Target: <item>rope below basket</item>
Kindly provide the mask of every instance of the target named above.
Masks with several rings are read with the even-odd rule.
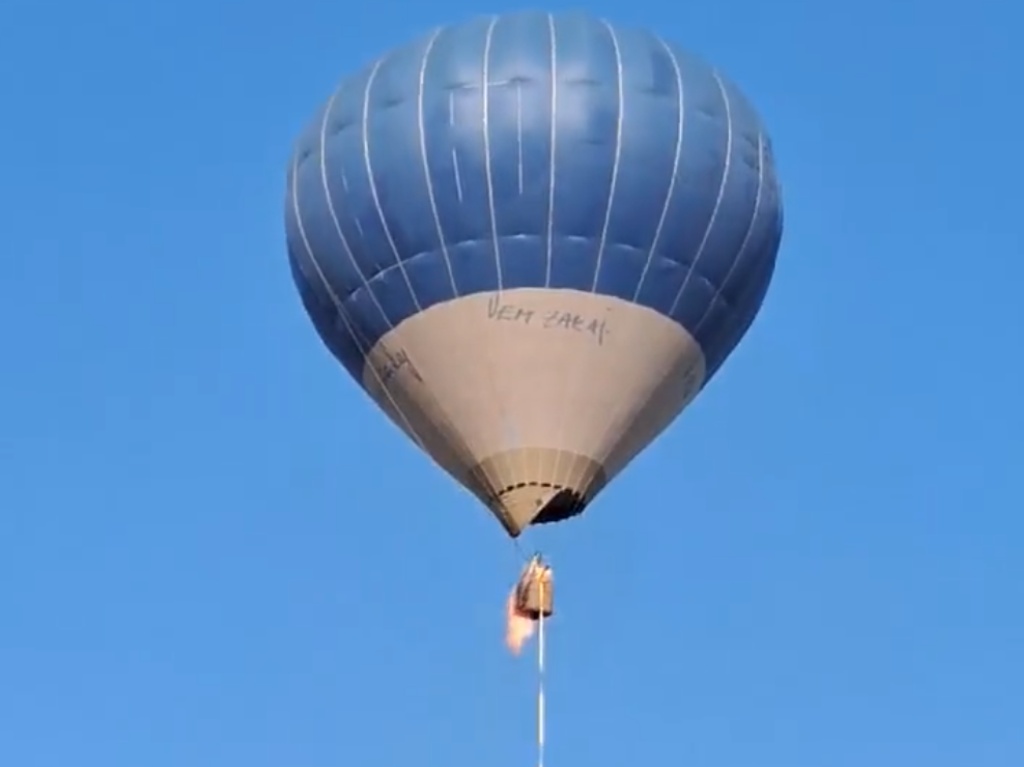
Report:
[[[545,694],[544,685],[545,663],[545,614],[541,608],[538,619],[538,689],[537,712],[538,760],[538,767],[544,767],[545,723]],[[543,607],[545,597],[543,580],[539,585],[540,602]]]

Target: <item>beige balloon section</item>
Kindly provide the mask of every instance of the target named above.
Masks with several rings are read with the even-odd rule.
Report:
[[[365,387],[381,409],[448,473],[486,504],[513,538],[544,515],[547,507],[568,493],[588,502],[687,407],[700,390],[706,371],[704,356],[694,339],[679,325],[653,310],[618,298],[567,289],[516,289],[468,296],[435,305],[399,324],[372,348],[364,374]]]

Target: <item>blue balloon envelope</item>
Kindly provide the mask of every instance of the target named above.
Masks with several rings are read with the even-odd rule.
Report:
[[[573,517],[689,404],[723,363],[754,321],[769,287],[782,235],[782,205],[770,141],[747,98],[718,72],[651,32],[621,28],[584,14],[522,13],[481,18],[436,30],[417,41],[391,51],[340,84],[300,139],[289,170],[286,221],[290,265],[305,307],[326,346],[388,416],[435,461],[484,502],[513,537],[529,525]]]

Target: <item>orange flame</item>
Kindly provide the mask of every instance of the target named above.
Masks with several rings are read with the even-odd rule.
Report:
[[[506,614],[506,645],[514,655],[518,655],[526,642],[533,634],[535,629],[535,621],[517,609],[515,588],[507,599]]]

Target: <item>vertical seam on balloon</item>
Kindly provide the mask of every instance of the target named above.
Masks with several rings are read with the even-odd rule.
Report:
[[[625,112],[624,66],[618,37],[614,27],[607,20],[601,19],[601,23],[605,28],[611,40],[616,65],[616,96],[617,104],[615,142],[612,171],[608,191],[608,199],[597,252],[594,276],[590,293],[596,294],[613,211],[621,162]],[[585,360],[593,354],[592,349],[581,353],[573,380],[577,380],[585,369]],[[570,465],[566,479],[566,483],[577,484],[575,460]],[[563,424],[560,430],[560,442],[564,437],[563,432],[568,425],[570,409],[567,402],[564,408]],[[585,465],[580,467],[579,486],[578,490],[583,492],[585,484],[585,474],[589,467]],[[572,392],[575,387],[571,385],[566,392]],[[592,460],[597,456],[586,456]]]
[[[459,203],[463,203],[463,191],[458,161],[458,156],[455,143],[453,142],[451,147],[452,169],[456,191],[456,196]],[[448,118],[449,135],[454,134],[455,116],[455,96],[453,91],[449,89],[448,96]]]
[[[500,16],[491,16],[486,33],[482,58],[482,83],[481,96],[484,155],[487,198],[491,230],[491,243],[493,248],[497,278],[497,293],[499,298],[503,290],[503,277],[494,193],[490,133],[490,54],[495,29],[499,21]],[[498,413],[497,432],[500,436],[500,443],[504,448],[507,420],[507,413],[502,396],[495,396],[495,407]],[[495,462],[507,465],[509,477],[513,475],[514,471],[506,457]],[[497,465],[495,469],[498,477],[504,476],[502,470]],[[492,373],[492,388],[497,392],[493,379]]]
[[[617,35],[611,24],[602,18],[599,22],[604,26],[610,38],[616,61],[616,80],[617,104],[615,149],[611,177],[609,182],[608,199],[596,257],[594,277],[590,293],[596,293],[600,269],[612,213],[620,163],[624,114],[624,93],[622,60]],[[579,379],[585,371],[585,362],[594,352],[589,348],[585,351],[576,350],[576,361],[572,368],[572,372],[565,376],[565,384],[562,397],[563,404],[559,424],[555,432],[557,436],[554,444],[563,446],[556,456],[553,467],[553,474],[558,478],[562,465],[562,456],[567,452],[564,448],[566,433],[570,424],[570,416],[572,412],[568,401],[574,390]],[[574,453],[565,472],[565,485],[571,485],[575,477],[577,459]],[[585,464],[580,470],[585,474],[587,469]]]
[[[599,276],[605,250],[607,246],[607,237],[613,210],[621,161],[625,112],[624,77],[624,68],[618,38],[614,28],[607,21],[601,20],[611,38],[616,64],[617,94],[617,112],[615,150],[611,177],[609,187],[607,206],[599,244],[591,293],[596,293],[599,280]]]
[[[422,311],[422,307],[415,293],[403,262],[386,221],[379,197],[372,165],[368,130],[370,98],[373,85],[384,59],[380,59],[374,65],[367,79],[363,97],[362,132],[362,142],[365,168],[372,198],[384,233],[395,259],[395,263],[405,282],[417,311]]]
[[[549,138],[549,176],[547,210],[545,234],[545,267],[544,290],[550,289],[553,270],[554,246],[554,229],[556,174],[558,83],[557,62],[557,44],[556,21],[553,13],[547,12],[546,17],[548,30],[549,50],[550,92],[549,113],[550,117]],[[537,453],[537,475],[539,479],[544,477],[545,461],[541,453]],[[554,471],[550,479],[554,480]]]
[[[685,109],[682,72],[674,51],[660,36],[653,36],[664,49],[670,60],[675,74],[677,103],[677,126],[672,173],[666,192],[663,208],[648,253],[647,259],[632,300],[636,304],[656,252],[671,203],[679,174],[679,165],[683,141]],[[630,409],[625,408],[614,411],[614,418],[608,418],[597,442],[605,444],[600,456],[592,456],[603,472],[605,483],[610,482],[612,478],[611,459],[616,450],[620,449],[625,435],[629,432]],[[658,391],[661,384],[672,372],[672,366],[668,363],[658,383],[648,390],[648,394]],[[582,492],[585,497],[591,495],[599,474],[594,474],[588,482]],[[616,438],[608,439],[611,434],[617,434]],[[638,410],[631,413],[635,417]]]
[[[669,309],[668,316],[670,317],[674,314],[679,302],[690,279],[696,270],[699,261],[703,254],[717,219],[723,199],[729,176],[732,158],[733,136],[733,124],[731,104],[727,92],[721,79],[716,71],[712,71],[712,75],[717,83],[723,102],[726,114],[727,126],[726,156],[717,198],[701,242],[681,285]]]
[[[655,258],[656,254],[674,195],[679,174],[679,166],[684,138],[685,106],[682,71],[675,53],[665,40],[658,36],[655,36],[664,49],[671,60],[677,83],[677,130],[673,168],[662,211],[649,250],[648,255],[632,300],[635,304],[638,300],[644,283]]]
[[[732,339],[738,331],[744,330],[743,325],[743,315],[739,312],[734,312],[731,320],[723,323],[718,333],[708,342],[707,347],[709,351],[705,376],[705,383],[709,373],[712,369],[717,370],[724,361],[720,350],[728,347],[729,343],[735,344]],[[744,306],[757,292],[762,286],[767,290],[767,285],[763,283],[758,274],[758,278],[752,279],[743,291],[737,302],[737,306]],[[769,254],[762,260],[766,263],[762,268],[769,276],[771,272],[771,242],[769,241],[757,252]],[[758,311],[754,311],[749,317],[747,324],[747,329],[755,318]]]
[[[370,299],[387,325],[389,330],[393,330],[395,325],[372,289],[344,233],[335,209],[328,179],[326,164],[326,138],[327,126],[340,90],[338,88],[331,96],[326,106],[321,124],[319,161],[321,181],[323,187],[326,205],[337,235],[354,269],[358,275]]]
[[[497,282],[499,296],[503,288],[503,279],[494,196],[490,139],[489,110],[489,92],[490,88],[489,77],[489,61],[494,29],[498,21],[498,16],[491,18],[486,34],[483,53],[482,72],[482,86],[483,138],[487,197],[491,228],[491,236],[497,274]]]
[[[524,157],[523,134],[523,84],[518,73],[513,79],[515,90],[516,115],[517,195],[522,196],[524,189]],[[510,440],[517,448],[521,443],[521,439],[519,434],[518,425],[514,420],[507,419],[503,426],[505,431],[510,434]],[[523,456],[521,460],[522,466],[521,477],[528,474],[527,458]],[[497,333],[504,336],[508,331],[502,327]]]
[[[517,188],[518,194],[522,195],[524,187],[524,167],[523,144],[522,94],[522,83],[518,81],[515,82],[516,96],[516,127],[517,149]]]
[[[328,294],[356,347],[363,358],[363,368],[368,367],[375,380],[401,420],[405,422],[409,434],[421,449],[429,455],[429,451],[409,419],[397,402],[369,357],[369,344],[364,348],[357,335],[354,322],[349,319],[343,302],[336,294],[326,277],[309,241],[304,225],[298,200],[298,164],[297,157],[293,160],[291,191],[293,212],[303,245],[321,283]],[[337,91],[330,101],[325,114],[329,114],[331,104],[335,99]],[[321,144],[321,157],[324,149]]]
[[[556,171],[557,113],[557,65],[556,28],[553,13],[547,13],[548,18],[550,49],[551,91],[550,114],[551,121],[550,128],[549,192],[547,224],[546,261],[545,288],[549,288],[551,283],[553,260],[553,232]]]
[[[758,186],[752,210],[750,221],[739,249],[720,285],[713,294],[710,302],[691,333],[696,337],[705,322],[710,316],[716,300],[723,296],[727,285],[749,246],[761,208],[764,183],[763,139],[761,131],[758,131]]]
[[[438,28],[431,37],[426,46],[420,68],[417,101],[417,110],[420,148],[425,182],[439,243],[448,273],[455,298],[460,297],[454,276],[454,272],[440,218],[435,193],[433,186],[426,145],[424,110],[425,76],[429,57],[437,40],[444,28]]]
[[[338,87],[333,93],[325,109],[320,132],[320,169],[321,181],[328,210],[340,241],[371,302],[375,305],[387,325],[390,332],[397,332],[394,324],[377,297],[353,252],[342,229],[334,206],[329,184],[326,166],[326,133],[328,123],[340,90]],[[409,421],[384,383],[370,357],[372,349],[367,341],[367,348],[364,353],[364,368],[367,363],[374,377],[382,387],[382,391],[398,410],[404,420]],[[447,444],[458,459],[460,451],[465,454],[460,457],[467,466],[472,465],[473,452],[461,439],[456,440],[464,444]],[[310,248],[308,250],[320,276],[340,313],[344,311],[343,303],[337,297],[315,259]],[[426,454],[432,458],[432,453],[420,438],[419,444]],[[441,417],[449,422],[447,427],[451,427],[450,419],[442,410]],[[427,391],[428,398],[437,400]],[[297,193],[293,193],[293,199],[297,199]],[[453,431],[452,436],[459,437]],[[353,327],[358,327],[353,320]]]
[[[707,344],[710,351],[708,368],[716,371],[725,361],[721,350],[734,348],[742,336],[750,327],[760,310],[770,283],[782,237],[781,218],[777,207],[771,235],[763,241],[757,252],[757,258],[760,263],[754,267],[756,271],[743,292],[736,302],[737,307],[746,306],[752,297],[762,292],[756,307],[745,318],[740,312],[734,312],[731,322],[724,323],[718,335]],[[774,190],[777,206],[782,204],[778,197],[778,185],[769,156],[765,155],[765,160],[769,175],[768,187]],[[766,135],[766,151],[770,150]]]

